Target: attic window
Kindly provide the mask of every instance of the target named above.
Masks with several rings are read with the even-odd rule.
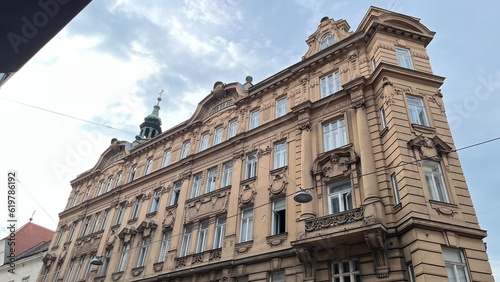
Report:
[[[336,41],[333,35],[334,34],[329,33],[322,37],[320,45],[320,50],[322,50],[329,46],[333,45]]]
[[[233,100],[230,100],[226,101],[218,105],[212,109],[211,114],[213,114],[225,108],[234,104],[234,101]]]

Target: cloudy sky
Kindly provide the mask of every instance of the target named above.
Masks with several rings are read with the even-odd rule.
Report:
[[[0,127],[3,131],[0,149],[0,165],[2,171],[17,170],[22,184],[19,188],[18,215],[20,224],[26,223],[36,209],[33,222],[56,229],[59,213],[63,210],[71,189],[69,183],[78,174],[92,167],[114,137],[132,141],[144,117],[150,113],[160,90],[165,89],[160,113],[164,130],[189,118],[200,100],[209,94],[215,81],[242,82],[248,74],[254,77],[254,84],[300,60],[307,50],[306,39],[316,28],[323,16],[347,20],[354,32],[370,4],[420,18],[422,23],[437,33],[428,50],[434,74],[447,77],[442,90],[456,146],[460,148],[500,136],[500,116],[496,107],[500,102],[500,71],[498,53],[498,14],[500,3],[493,1],[408,1],[393,0],[373,1],[327,1],[285,0],[268,1],[204,0],[165,1],[95,0],[0,89]],[[458,151],[482,229],[488,230],[487,247],[495,275],[500,279],[500,228],[494,216],[500,212],[500,191],[494,174],[499,172],[500,140]],[[7,213],[2,211],[0,235],[6,235]]]

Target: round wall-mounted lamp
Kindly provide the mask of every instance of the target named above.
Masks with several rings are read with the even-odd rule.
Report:
[[[95,265],[100,266],[98,265],[103,265],[103,261],[98,257],[93,259],[92,259],[90,263],[91,265]]]
[[[313,197],[307,192],[303,190],[302,190],[298,192],[297,192],[295,196],[293,198],[295,202],[300,203],[308,203],[312,201]]]

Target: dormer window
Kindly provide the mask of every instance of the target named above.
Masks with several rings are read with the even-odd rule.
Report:
[[[320,45],[320,50],[322,50],[329,46],[330,46],[337,42],[336,41],[333,35],[334,34],[329,33],[325,35],[324,35],[321,40]]]

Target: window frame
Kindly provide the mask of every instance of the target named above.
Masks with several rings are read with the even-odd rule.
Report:
[[[325,152],[347,145],[348,142],[347,137],[347,131],[345,119],[343,117],[338,119],[330,121],[330,122],[323,124],[322,129],[323,127],[323,142]]]
[[[202,151],[207,149],[208,147],[208,146],[210,135],[208,132],[201,134],[200,141],[199,152],[203,152]]]
[[[130,250],[131,245],[129,244],[124,244],[123,247],[118,265],[117,271],[120,272],[124,271],[126,266]]]
[[[287,95],[276,100],[275,113],[275,118],[279,118],[286,115],[288,111],[287,100]]]
[[[214,239],[213,248],[215,249],[222,248],[223,243],[224,239],[227,221],[227,216],[225,215],[221,215],[216,218],[216,224],[214,232]]]
[[[177,205],[180,195],[180,191],[182,187],[182,182],[176,182],[173,187],[171,200],[170,202],[170,206]]]
[[[271,235],[277,235],[282,234],[286,232],[286,198],[279,198],[272,201],[272,222]],[[276,206],[279,204],[281,206]]]
[[[320,42],[319,51],[323,50],[330,46],[331,46],[337,42],[334,35],[330,32],[326,34],[321,37]],[[333,43],[332,41],[333,39]]]
[[[118,208],[117,215],[115,221],[115,225],[121,224],[125,212],[126,206],[125,202],[121,202],[123,203],[120,203]]]
[[[427,116],[425,104],[424,100],[422,97],[407,95],[406,97],[406,101],[408,105],[408,110],[410,119],[409,119],[411,124],[417,124],[417,125],[429,127],[430,125],[429,120]]]
[[[130,171],[128,181],[127,183],[129,183],[133,181],[135,177],[135,175],[137,171],[137,165],[136,165],[132,166],[132,167]]]
[[[444,176],[443,170],[442,170],[440,162],[429,160],[422,160],[422,169],[424,172],[424,176],[426,184],[428,189],[429,197],[432,200],[441,202],[450,203],[450,197],[448,193],[446,182]],[[440,187],[436,186],[436,178],[438,178],[440,182]],[[438,171],[434,171],[430,166],[434,166]],[[430,186],[429,180],[433,180]]]
[[[183,143],[181,153],[181,158],[179,159],[183,159],[187,157],[188,156],[189,156],[190,145],[190,141],[187,141]]]
[[[138,218],[140,214],[140,211],[142,204],[143,199],[142,196],[138,196],[140,197],[136,197],[136,200],[134,204],[134,207],[131,214],[131,220],[135,219],[139,219]]]
[[[196,248],[196,253],[200,253],[205,251],[207,246],[208,236],[208,231],[210,224],[209,225],[209,220],[204,220],[199,223],[198,234],[198,236]]]
[[[113,176],[110,176],[108,179],[104,193],[106,193],[110,191],[112,186],[113,178]]]
[[[146,163],[144,172],[144,176],[148,175],[150,172],[151,174],[153,162],[153,158],[149,158]]]
[[[384,107],[381,107],[379,111],[380,116],[381,120],[381,122],[382,130],[387,128],[387,123],[385,111]]]
[[[223,138],[223,134],[224,130],[223,126],[219,126],[215,128],[214,131],[213,146],[217,145],[221,143],[222,143]]]
[[[147,238],[143,238],[140,248],[138,258],[136,267],[142,267],[144,266],[147,259],[147,255],[151,244],[151,238],[149,237],[145,237]]]
[[[96,229],[98,228],[101,214],[101,212],[97,212],[94,216],[94,221],[93,221],[91,230],[89,234],[91,234],[100,230]]]
[[[338,70],[331,73],[320,78],[320,98],[324,98],[333,95],[341,90],[342,90],[342,88],[340,84],[340,74],[339,70]]]
[[[70,204],[70,208],[75,206],[77,201],[78,201],[79,196],[79,192],[77,191],[75,192]]]
[[[104,230],[107,224],[107,222],[109,219],[110,209],[105,209],[107,210],[104,210],[103,220],[102,220],[100,225],[99,230],[100,231]]]
[[[182,236],[180,252],[179,253],[179,257],[183,257],[189,255],[189,252],[192,234],[193,228],[192,224],[184,227],[184,231]]]
[[[349,210],[354,209],[354,200],[353,193],[352,184],[350,180],[342,180],[342,181],[331,183],[327,186],[327,190],[328,212],[330,215],[344,212]],[[334,211],[334,206],[332,202],[333,199],[338,199],[338,205],[339,211]],[[335,188],[336,186],[342,189],[332,192],[331,193],[331,188]],[[348,184],[350,188],[345,188]],[[350,204],[348,201],[350,195]]]
[[[245,169],[245,179],[249,179],[255,177],[256,177],[257,167],[257,161],[258,157],[257,156],[257,152],[253,152],[248,154],[247,154],[246,158]],[[254,159],[249,159],[252,157]]]
[[[96,191],[95,197],[99,196],[100,194],[101,196],[102,189],[104,184],[104,180],[100,180],[102,181],[99,181],[98,187]]]
[[[349,276],[349,280],[347,281],[361,281],[361,279],[360,264],[358,259],[348,259],[350,260],[346,260],[333,262],[330,265],[331,270],[330,273],[332,281],[334,281],[335,278],[339,278],[339,282],[345,282],[344,277]],[[345,263],[348,263],[349,271],[345,271],[344,266],[345,268]],[[334,266],[337,265],[337,268]]]
[[[198,173],[193,176],[193,180],[191,189],[191,193],[190,198],[194,198],[200,195],[201,190],[202,174],[203,173]]]
[[[273,157],[273,169],[278,169],[287,166],[287,149],[288,145],[286,140],[282,140],[284,141],[277,142],[274,144]]]
[[[161,195],[162,195],[162,191],[161,189],[157,189],[156,191],[155,189],[153,196],[150,211],[150,213],[155,212],[157,212],[159,207]]]
[[[395,48],[396,57],[398,65],[398,66],[409,69],[414,70],[414,66],[410,50],[406,48],[396,47]]]
[[[117,174],[117,177],[115,181],[115,185],[112,187],[114,188],[118,187],[120,182],[121,182],[121,179],[123,174],[124,173],[120,172]]]
[[[207,177],[205,187],[205,193],[209,193],[215,190],[216,186],[217,172],[217,167],[212,167],[214,168],[210,168],[207,172]],[[212,174],[214,175],[211,175]]]
[[[226,187],[231,186],[232,178],[232,172],[234,165],[232,161],[230,161],[223,164],[222,172],[221,187],[222,188]]]
[[[229,121],[228,126],[228,134],[227,139],[229,139],[237,135],[237,133],[238,119]]]
[[[87,200],[90,194],[91,190],[91,186],[88,186],[86,190],[83,199],[82,197],[82,202]]]
[[[401,198],[400,196],[398,183],[396,173],[394,173],[396,172],[392,173],[390,177],[391,179],[391,184],[393,191],[393,193],[396,205],[401,203]]]
[[[163,156],[162,163],[162,168],[163,168],[169,165],[171,156],[171,150],[169,149],[165,151]]]
[[[260,124],[260,109],[255,109],[251,111],[249,117],[249,130],[251,130],[257,128]]]
[[[240,243],[250,241],[252,240],[253,228],[253,208],[247,208],[241,210],[240,223],[240,232],[239,241]]]
[[[454,272],[455,276],[456,279],[460,278],[458,267],[462,268],[462,270],[466,280],[466,281],[463,282],[470,282],[471,280],[466,258],[463,250],[461,249],[442,246],[443,260],[444,258],[445,266],[445,270],[446,268],[448,278],[451,279],[451,277],[449,277],[450,270]],[[453,259],[449,256],[448,255],[448,259],[446,253],[451,254],[451,252],[454,252],[453,256],[458,254],[460,261],[455,261],[449,259]]]
[[[100,276],[102,276],[106,275],[107,270],[109,266],[110,258],[112,249],[108,248],[107,250],[106,248],[103,258],[103,264],[99,273],[100,273]]]
[[[160,250],[158,257],[158,261],[156,262],[164,262],[166,258],[166,254],[167,254],[170,248],[171,240],[171,233],[173,233],[169,230],[162,234],[162,238]]]

